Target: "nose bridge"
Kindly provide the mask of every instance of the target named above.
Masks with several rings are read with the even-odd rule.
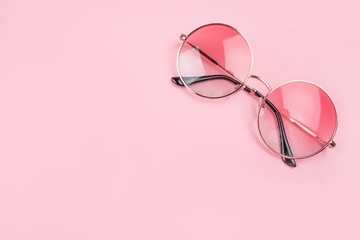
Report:
[[[253,78],[259,81],[265,85],[265,86],[268,90],[269,93],[272,89],[268,83],[260,77],[256,75],[250,75],[249,78]],[[265,96],[268,94],[263,95]]]

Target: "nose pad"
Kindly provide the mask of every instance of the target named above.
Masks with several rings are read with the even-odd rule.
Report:
[[[261,108],[265,108],[266,105],[265,100],[266,99],[262,99],[261,98],[260,103]]]
[[[235,90],[239,89],[241,86],[241,84],[235,84],[234,86]]]

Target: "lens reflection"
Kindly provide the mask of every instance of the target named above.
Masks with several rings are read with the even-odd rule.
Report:
[[[269,94],[267,98],[278,110],[281,114],[286,134],[288,140],[293,154],[295,158],[304,158],[317,153],[326,147],[331,140],[336,130],[337,122],[336,109],[331,99],[327,93],[319,87],[311,83],[298,81],[284,84],[276,88]],[[266,104],[259,112],[259,130],[262,137],[266,144],[276,153],[281,154],[281,148],[278,125],[273,112]]]
[[[211,75],[223,75],[230,76],[238,80],[239,84],[244,82],[248,77],[250,73],[252,65],[252,56],[250,47],[245,38],[238,32],[229,26],[220,24],[213,24],[204,26],[196,30],[189,35],[179,51],[178,64],[179,74],[184,78],[199,78]],[[201,96],[216,98],[225,96],[230,94],[237,90],[238,86],[233,82],[229,81],[224,78],[220,79],[215,78],[210,81],[194,81],[186,86]]]

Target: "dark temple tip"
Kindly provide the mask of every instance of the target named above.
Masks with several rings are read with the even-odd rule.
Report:
[[[180,77],[173,77],[171,78],[173,83],[175,83],[175,84],[180,86],[184,86],[184,85],[180,79]]]
[[[292,159],[281,157],[284,162],[289,166],[292,167],[296,167],[296,163],[294,159]]]

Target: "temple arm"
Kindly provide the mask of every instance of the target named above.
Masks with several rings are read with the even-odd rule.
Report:
[[[284,155],[292,157],[293,155],[289,144],[286,135],[280,112],[277,109],[270,101],[266,99],[265,102],[271,109],[274,113],[277,120],[280,134],[281,150],[282,155]],[[188,85],[209,80],[222,79],[229,81],[237,85],[241,85],[242,83],[235,79],[225,75],[208,75],[210,76],[192,77],[183,77],[183,79],[186,83]],[[284,162],[291,167],[295,167],[296,163],[294,159],[287,158],[281,157]],[[172,80],[174,83],[180,86],[184,86],[183,82],[181,81],[180,77],[173,77]],[[259,91],[254,90],[254,95],[260,98],[265,98]],[[252,91],[249,87],[245,86],[244,90],[250,93]]]
[[[324,145],[329,143],[327,142],[319,136],[317,134],[304,124],[297,120],[279,111],[278,111],[282,117],[283,117],[287,118],[290,122],[291,123],[298,127],[303,131],[315,138],[319,143],[324,144]],[[207,75],[209,76],[195,77],[185,77],[184,81],[185,80],[187,84],[191,84],[204,81],[216,79],[223,79],[231,82],[235,84],[241,84],[236,80],[228,76],[224,75]],[[173,77],[172,80],[174,83],[178,85],[183,86],[183,84],[180,79],[179,77]],[[336,146],[336,142],[332,141],[329,144],[329,148],[332,148]],[[245,86],[244,90],[250,93],[251,89],[246,86]],[[254,94],[258,97],[265,98],[257,91],[256,90],[257,94],[258,95]]]

